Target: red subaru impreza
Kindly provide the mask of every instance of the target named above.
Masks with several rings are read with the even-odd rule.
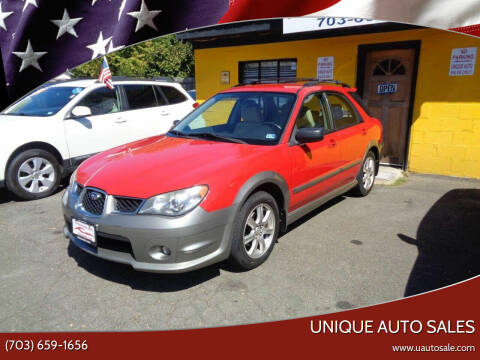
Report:
[[[382,139],[382,126],[378,119],[370,117],[358,100],[354,89],[336,83],[308,82],[304,83],[246,85],[233,88],[215,95],[187,116],[167,133],[118,147],[99,154],[85,161],[72,176],[70,184],[63,197],[63,210],[66,222],[65,235],[77,246],[89,253],[102,258],[131,265],[134,269],[155,272],[184,272],[228,259],[243,270],[252,269],[264,262],[271,252],[278,236],[289,224],[330,199],[348,191],[364,196],[371,191],[378,168]]]

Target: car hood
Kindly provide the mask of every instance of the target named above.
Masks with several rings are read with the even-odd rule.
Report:
[[[146,198],[163,193],[206,183],[210,187],[230,187],[237,181],[244,181],[240,177],[249,176],[249,172],[256,170],[252,163],[259,164],[259,158],[264,156],[271,146],[262,146],[172,137],[163,135],[146,139],[115,148],[95,156],[85,161],[79,168],[77,175],[77,181],[84,186],[94,187],[105,191],[109,194],[129,197]]]
[[[37,121],[40,119],[45,119],[46,117],[30,116],[26,116],[4,115],[0,115],[0,126],[22,126],[26,123],[33,121]],[[18,124],[23,124],[21,125],[16,125]]]

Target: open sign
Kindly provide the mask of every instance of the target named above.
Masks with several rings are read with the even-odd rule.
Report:
[[[385,83],[383,84],[379,84],[377,88],[377,94],[392,94],[397,92],[398,90],[398,84],[396,83]]]

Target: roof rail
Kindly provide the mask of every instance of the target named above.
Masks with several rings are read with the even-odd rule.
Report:
[[[315,86],[322,83],[332,84],[339,85],[346,88],[350,88],[352,87],[345,83],[337,80],[328,79],[320,80],[322,79],[318,79],[311,82],[307,82],[304,86],[305,87],[311,86]]]
[[[303,82],[314,81],[317,79],[313,78],[281,78],[275,77],[277,78],[269,78],[265,79],[246,82],[237,84],[234,87],[249,85],[261,84],[280,83],[290,83]]]
[[[347,84],[337,80],[326,79],[308,78],[269,78],[267,79],[259,80],[237,84],[234,87],[249,85],[261,84],[278,83],[288,83],[305,82],[304,87],[315,86],[322,83],[326,83],[339,85],[348,88],[352,88]]]

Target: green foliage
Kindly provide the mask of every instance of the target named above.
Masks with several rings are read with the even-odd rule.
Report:
[[[169,35],[153,40],[147,41],[137,45],[131,46],[106,56],[113,76],[123,76],[144,77],[148,78],[156,76],[181,77],[187,77],[194,76],[194,63],[193,50],[190,43],[182,43],[176,39],[175,35]],[[71,71],[75,77],[97,77],[102,59],[99,58],[79,66]]]

